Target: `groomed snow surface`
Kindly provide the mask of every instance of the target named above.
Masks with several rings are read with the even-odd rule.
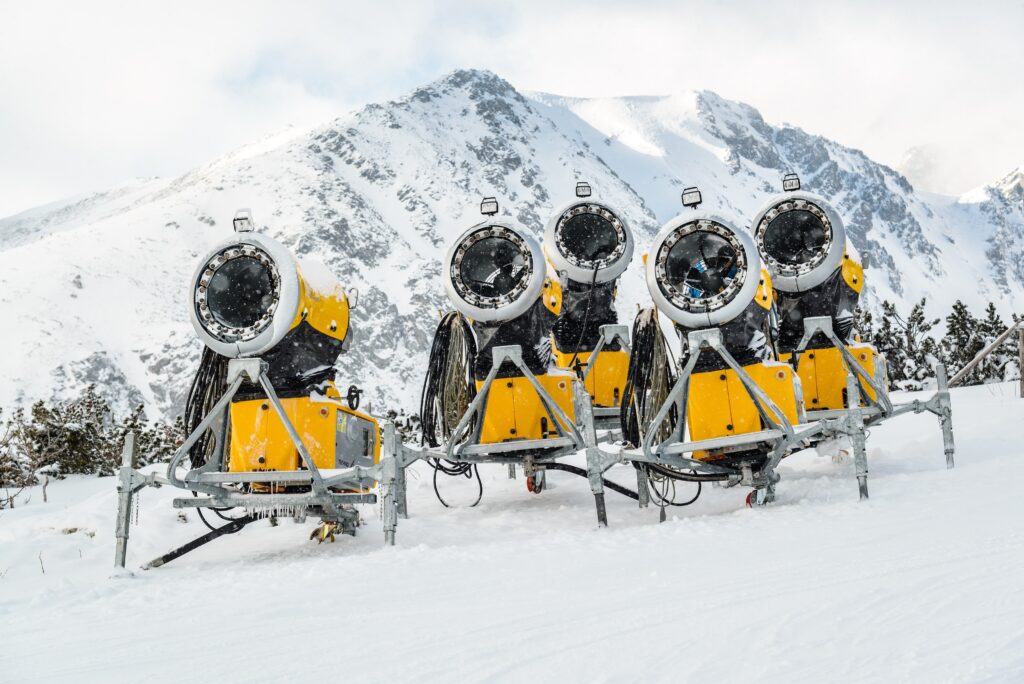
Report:
[[[532,496],[500,466],[483,467],[485,497],[478,508],[444,509],[435,499],[425,466],[410,474],[410,519],[400,521],[397,547],[385,548],[376,509],[366,505],[360,536],[321,546],[307,540],[314,523],[260,522],[156,570],[113,574],[115,479],[81,478],[50,484],[47,504],[36,487],[28,504],[0,514],[0,681],[148,682],[237,681],[620,681],[919,682],[1024,680],[1024,404],[1011,384],[953,390],[957,468],[946,471],[937,422],[931,415],[902,417],[873,430],[869,438],[871,500],[858,503],[852,463],[801,452],[783,463],[777,503],[761,510],[746,509],[744,488],[706,489],[697,506],[675,510],[659,525],[656,507],[641,511],[628,499],[609,492],[609,529],[598,529],[587,482],[568,473],[551,473],[549,490]],[[183,524],[169,504],[177,490],[144,490],[128,552],[132,568],[206,531],[192,512]],[[470,500],[476,483],[461,479],[441,482],[450,499]],[[634,485],[631,468],[613,470],[612,478]]]

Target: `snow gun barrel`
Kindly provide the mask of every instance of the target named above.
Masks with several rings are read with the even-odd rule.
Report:
[[[718,214],[697,211],[682,213],[665,224],[651,246],[646,266],[647,284],[656,307],[684,330],[718,327],[742,318],[755,303],[760,310],[770,308],[770,301],[762,298],[767,276],[762,270],[760,258],[749,235],[739,230],[731,219]]]
[[[290,365],[304,366],[295,370],[299,372],[324,364],[331,366],[348,344],[351,295],[321,266],[310,263],[301,266],[290,250],[276,240],[257,232],[240,232],[216,246],[203,257],[189,283],[189,304],[190,318],[196,333],[205,345],[222,356],[237,358],[264,355],[282,347],[290,348]]]
[[[608,206],[598,201],[591,200],[587,185],[587,194],[565,205],[556,212],[547,224],[544,235],[544,247],[547,258],[562,279],[588,286],[592,284],[612,282],[624,272],[632,258],[634,246],[633,234],[625,220]]]
[[[495,325],[515,319],[530,310],[540,297],[545,287],[546,266],[542,250],[537,240],[523,228],[515,224],[498,220],[485,220],[464,232],[448,249],[443,264],[443,286],[454,307],[465,316],[476,322]]]
[[[804,333],[804,318],[825,316],[833,318],[833,328],[844,341],[852,342],[853,316],[863,284],[863,267],[856,252],[848,241],[843,223],[836,210],[820,196],[800,190],[798,180],[795,191],[785,192],[770,198],[755,216],[751,229],[759,254],[771,274],[779,313],[779,349],[783,352],[793,351]]]
[[[808,291],[819,286],[840,269],[848,249],[844,225],[837,212],[822,198],[809,192],[795,191],[773,196],[757,213],[752,224],[752,232],[759,253],[772,275],[775,288],[783,292],[796,293]]]

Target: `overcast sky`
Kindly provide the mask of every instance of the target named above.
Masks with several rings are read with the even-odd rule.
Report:
[[[102,189],[134,177],[176,175],[275,129],[317,123],[361,104],[396,97],[457,67],[488,68],[523,89],[581,96],[672,93],[703,88],[754,105],[772,123],[788,122],[861,149],[879,161],[899,167],[908,148],[918,147],[933,164],[920,173],[931,189],[955,194],[996,179],[1024,162],[1024,0],[993,2],[790,2],[757,0],[724,2],[489,1],[484,3],[428,2],[194,2],[55,3],[0,0],[0,216],[70,195]]]

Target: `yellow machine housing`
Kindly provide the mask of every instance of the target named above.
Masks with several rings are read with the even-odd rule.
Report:
[[[585,389],[590,394],[594,407],[616,407],[620,406],[629,366],[629,354],[623,350],[602,350],[584,381]],[[569,369],[575,354],[562,352],[556,348],[552,348],[555,364],[559,368]],[[584,367],[589,363],[592,352],[579,352],[576,361]]]
[[[550,275],[545,277],[541,296],[545,307],[552,313],[557,316],[561,313],[562,299],[562,287],[557,278],[553,278]]]
[[[352,409],[342,404],[336,388],[332,383],[326,396],[308,396],[280,399],[285,411],[319,470],[325,470],[378,463],[380,459],[380,435],[377,420],[369,415]],[[268,399],[234,401],[230,408],[230,452],[228,472],[297,471],[304,469],[301,457]]]
[[[691,440],[695,441],[751,433],[765,429],[760,415],[751,397],[735,372],[729,369],[696,373],[691,376],[687,409],[688,427]],[[779,408],[790,423],[798,424],[802,412],[794,375],[791,366],[775,361],[769,361],[742,367],[745,371]],[[699,451],[694,453],[694,459],[714,459],[722,454]]]
[[[289,328],[290,331],[304,321],[317,331],[342,342],[349,331],[349,303],[347,294],[338,282],[331,282],[331,289],[321,292],[311,285],[299,267],[299,299],[294,318]]]
[[[496,378],[492,383],[483,408],[483,423],[481,428],[480,443],[487,444],[523,440],[541,440],[560,436],[534,387],[526,377],[515,376],[506,378]],[[575,419],[572,391],[573,373],[568,371],[554,370],[535,377],[571,421]],[[479,392],[484,382],[477,381],[476,385]]]
[[[803,388],[807,410],[840,410],[848,407],[846,399],[846,386],[848,371],[840,350],[834,347],[817,349],[809,349],[801,354],[798,372]],[[860,365],[876,380],[876,364],[884,359],[871,344],[855,343],[847,347]],[[861,385],[861,391],[871,400],[875,400],[875,392],[868,387]],[[791,360],[792,354],[781,354],[782,361]],[[883,372],[881,379],[885,387],[888,381]],[[866,400],[862,397],[861,406],[866,405]]]

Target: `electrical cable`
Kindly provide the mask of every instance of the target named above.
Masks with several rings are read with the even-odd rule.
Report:
[[[567,472],[587,478],[588,474],[585,469],[562,463],[554,462],[544,464],[544,468],[548,470],[555,470]],[[635,500],[639,500],[639,494],[628,488],[606,479],[602,478],[603,485],[610,490],[629,497]]]
[[[443,506],[447,508],[453,507],[442,497],[439,491],[437,482],[439,472],[452,477],[463,476],[471,480],[475,476],[478,486],[478,494],[476,500],[468,507],[476,507],[482,499],[483,489],[482,480],[479,474],[477,465],[469,463],[459,463],[437,459],[428,459],[428,464],[434,468],[433,487],[436,497]]]
[[[646,475],[650,490],[655,500],[655,504],[663,508],[667,506],[680,507],[687,506],[695,503],[702,493],[703,482],[727,479],[726,476],[699,474],[693,471],[686,473],[664,465],[634,462],[634,466]],[[676,502],[676,485],[677,481],[694,482],[698,485],[696,491],[690,499],[683,502]]]
[[[582,372],[577,366],[577,361],[580,347],[582,344],[586,332],[594,294],[596,287],[596,278],[601,266],[599,264],[595,266],[591,282],[589,288],[585,310],[579,336],[576,343],[573,356],[569,364],[569,368],[573,369],[581,380],[583,379]]]
[[[191,434],[213,409],[226,385],[228,358],[219,354],[204,346],[198,370],[192,381],[186,401],[184,420],[184,434]],[[209,428],[189,450],[190,465],[194,469],[206,464],[217,446],[217,441],[213,428]]]
[[[472,375],[473,363],[476,356],[476,341],[468,322],[459,312],[448,312],[442,318],[436,330],[428,361],[428,366],[421,397],[420,417],[423,443],[431,447],[438,447],[450,439],[455,428],[475,396],[476,390]]]
[[[670,350],[661,330],[656,309],[652,307],[640,311],[635,319],[631,335],[632,345],[626,381],[623,391],[620,412],[623,440],[634,448],[639,446],[654,417],[667,398],[675,381]],[[662,425],[659,437],[666,438],[670,435],[678,419],[676,407],[672,407],[668,420]]]

